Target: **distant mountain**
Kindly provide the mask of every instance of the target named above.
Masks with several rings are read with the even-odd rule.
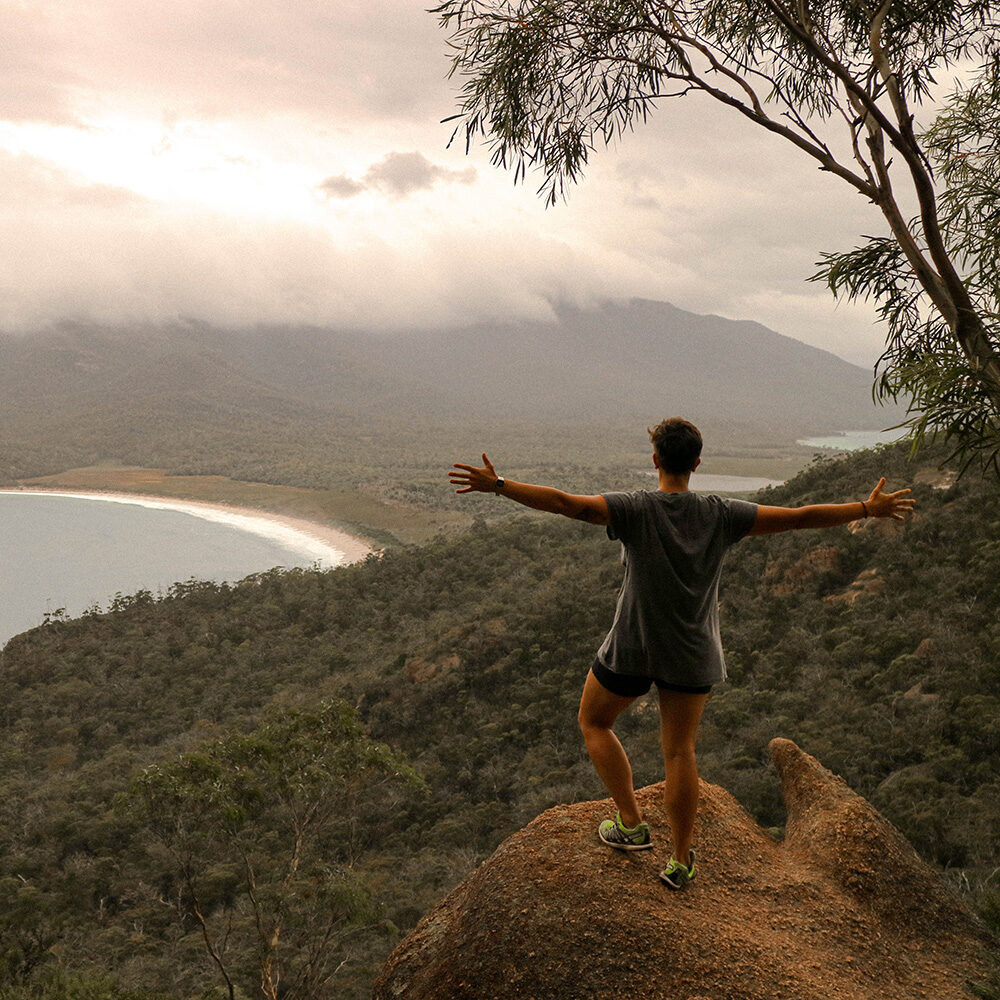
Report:
[[[871,403],[871,373],[832,355],[753,323],[693,314],[661,302],[635,300],[588,310],[560,308],[556,322],[480,325],[453,331],[428,331],[371,341],[370,369],[388,377],[390,364],[406,372],[411,387],[419,386],[438,409],[460,414],[474,404],[508,416],[515,410],[527,416],[559,421],[652,419],[653,415],[682,414],[707,424],[748,424],[766,431],[798,435],[824,427],[830,429],[880,425],[884,418]]]
[[[25,338],[0,337],[0,405],[6,420],[49,419],[58,414],[110,414],[133,410],[189,413],[192,418],[255,418],[312,423],[340,415],[393,415],[435,420],[497,419],[569,423],[649,421],[662,414],[683,414],[705,424],[741,426],[788,437],[841,429],[884,426],[895,417],[872,406],[870,372],[755,323],[692,314],[665,303],[634,300],[589,310],[561,307],[555,321],[478,325],[449,330],[423,329],[390,334],[308,328],[270,328],[234,333],[194,324],[161,329],[109,330],[71,326]]]

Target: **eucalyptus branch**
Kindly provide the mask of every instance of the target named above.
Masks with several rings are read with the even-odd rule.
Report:
[[[294,996],[305,985],[308,991],[307,996],[313,995],[318,987],[324,986],[347,963],[347,958],[342,959],[335,970],[326,971],[330,958],[330,945],[334,938],[337,929],[342,920],[341,915],[333,915],[328,919],[321,935],[314,935],[310,941],[308,958],[302,964],[293,980],[288,985],[286,995]]]
[[[679,51],[682,51],[678,42],[696,49],[708,60],[712,69],[726,76],[744,90],[755,110],[763,114],[761,103],[753,88],[739,73],[731,70],[719,61],[708,46],[698,41],[685,30],[671,9],[670,19],[674,27],[674,32],[668,32],[661,21],[659,26],[653,24],[647,11],[644,8],[641,15],[655,34]],[[724,53],[732,61],[740,65],[737,60]],[[762,78],[766,78],[762,72],[756,71]]]
[[[1000,412],[1000,358],[986,336],[965,283],[959,275],[942,235],[933,182],[912,129],[912,118],[881,48],[880,21],[873,26],[870,38],[874,59],[900,121],[900,141],[894,144],[900,150],[909,169],[920,208],[923,229],[929,252],[937,270],[936,283],[928,290],[975,369],[991,383],[988,392]],[[885,1],[879,13],[883,17],[889,0]]]
[[[897,236],[928,293],[951,327],[957,332],[962,311],[974,312],[965,286],[955,268],[942,236],[933,185],[926,159],[913,134],[912,118],[895,74],[891,68],[881,43],[881,28],[892,1],[884,0],[873,20],[869,34],[869,42],[874,66],[889,97],[899,123],[899,133],[893,144],[903,157],[910,172],[921,213],[923,233],[934,267],[930,266],[923,254],[917,250],[915,242],[904,235],[908,230],[891,194],[887,168],[881,185],[886,192],[886,200],[880,203],[893,231]],[[974,336],[964,345],[970,358],[985,366],[1000,390],[1000,365]],[[865,118],[870,134],[872,130],[870,119]]]
[[[832,157],[832,153],[827,143],[821,139],[807,123],[793,103],[786,98],[782,92],[782,102],[786,104],[787,110],[782,114],[786,117],[789,117],[803,133],[809,137],[817,147],[823,150]],[[776,83],[775,90],[781,92]],[[843,111],[838,106],[838,110]]]
[[[874,190],[878,185],[870,163],[864,156],[861,150],[859,139],[860,130],[863,126],[863,120],[857,117],[853,117],[843,108],[838,105],[838,110],[843,118],[849,132],[854,157],[863,171],[867,180]]]
[[[199,902],[195,878],[189,868],[185,867],[183,871],[183,877],[191,898],[191,910],[199,924],[206,949],[219,970],[225,982],[229,996],[229,1000],[235,1000],[235,986],[221,957],[216,948]]]
[[[844,166],[824,147],[817,147],[801,136],[794,130],[775,121],[763,112],[759,113],[726,92],[712,86],[692,71],[691,79],[701,90],[721,103],[731,107],[766,129],[785,138],[820,163],[821,168],[840,177],[871,200],[875,200],[877,192],[864,177],[859,176]]]
[[[806,0],[798,0],[799,17],[799,21],[805,31],[810,34],[812,33],[812,23],[809,14]]]
[[[923,254],[918,242],[903,216],[895,199],[888,164],[885,158],[883,134],[876,124],[864,112],[859,106],[858,111],[868,132],[867,144],[871,155],[871,161],[877,180],[877,195],[875,199],[897,241],[907,258],[915,274],[936,306],[947,319],[949,315],[954,315],[954,306],[940,277]]]
[[[885,0],[872,19],[869,31],[869,46],[873,59],[873,64],[882,80],[900,126],[904,127],[910,119],[899,85],[897,76],[892,70],[881,42],[881,28],[894,0]]]
[[[825,144],[802,137],[794,130],[776,121],[767,114],[762,103],[748,83],[737,74],[718,63],[713,54],[689,36],[682,35],[684,42],[706,57],[712,67],[739,85],[748,95],[751,103],[748,105],[726,91],[713,86],[699,75],[686,55],[682,53],[685,69],[684,77],[690,80],[695,87],[722,103],[733,108],[754,122],[790,141],[819,162],[822,168],[839,176],[868,197],[874,200],[875,191],[867,179],[859,176],[840,163]]]
[[[247,852],[244,848],[240,847],[239,852],[244,868],[246,878],[247,894],[251,902],[258,939],[262,942],[266,939],[266,935],[263,924],[264,919],[263,910],[259,898],[255,873]]]
[[[760,0],[776,16],[783,26],[799,40],[811,55],[827,69],[841,84],[849,96],[855,97],[892,140],[898,138],[898,129],[885,115],[878,105],[857,82],[844,64],[832,54],[832,49],[827,49],[817,44],[813,35],[805,31],[795,20],[786,13],[777,0]]]
[[[709,63],[711,69],[733,82],[745,92],[755,112],[759,115],[764,116],[763,107],[755,91],[744,78],[719,62],[709,48],[683,32],[678,24],[678,28],[682,32],[679,36],[683,43],[698,51]],[[689,60],[687,64],[693,74],[693,68]]]

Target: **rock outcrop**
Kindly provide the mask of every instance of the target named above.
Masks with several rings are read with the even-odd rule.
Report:
[[[596,825],[610,813],[608,800],[551,808],[511,838],[427,916],[391,955],[375,984],[374,1000],[744,1000],[954,1000],[971,997],[966,984],[982,977],[987,933],[935,871],[923,863],[902,836],[862,798],[790,741],[777,739],[769,747],[781,777],[788,813],[787,834],[781,843],[767,836],[724,789],[703,783],[696,838],[699,849],[698,879],[682,892],[670,892],[656,879],[670,852],[658,784],[638,794],[657,841],[653,851],[626,853],[612,852],[597,841]]]
[[[826,596],[823,600],[833,603],[841,602],[853,606],[859,597],[876,593],[884,587],[884,581],[878,570],[873,567],[860,572],[844,592]]]
[[[835,572],[839,569],[841,554],[837,546],[816,546],[803,554],[800,558],[790,565],[779,562],[772,564],[765,570],[764,579],[769,585],[770,591],[776,595],[788,595],[802,590],[824,575]]]

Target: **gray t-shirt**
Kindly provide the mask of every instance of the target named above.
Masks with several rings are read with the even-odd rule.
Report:
[[[694,686],[718,683],[726,678],[718,615],[718,589],[725,552],[751,529],[757,516],[756,503],[688,492],[637,491],[604,494],[610,511],[609,538],[621,541],[625,574],[612,627],[597,654],[597,660],[614,673],[656,678],[671,683]]]

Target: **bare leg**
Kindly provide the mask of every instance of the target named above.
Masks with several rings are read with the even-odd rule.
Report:
[[[673,857],[679,862],[686,865],[690,863],[689,854],[697,811],[699,788],[695,751],[697,731],[708,695],[660,690],[661,740],[665,766],[665,808],[670,825],[673,841]]]
[[[625,826],[632,827],[642,821],[634,793],[632,770],[627,756],[612,727],[618,715],[636,699],[615,694],[604,688],[591,671],[587,677],[581,701],[578,719],[592,763],[615,802]]]

